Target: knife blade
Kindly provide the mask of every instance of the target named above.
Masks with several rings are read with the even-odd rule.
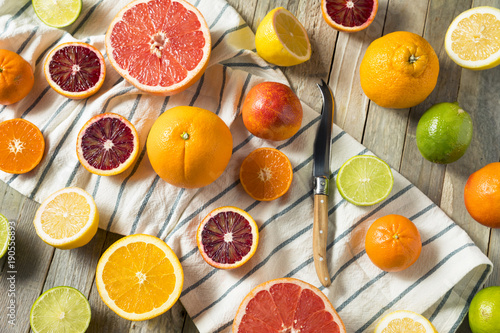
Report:
[[[313,253],[315,268],[319,279],[323,286],[328,287],[331,283],[326,257],[326,252],[328,228],[328,200],[329,188],[330,166],[330,156],[331,136],[334,108],[334,99],[332,91],[322,79],[321,84],[317,84],[321,92],[323,100],[323,104],[320,123],[316,135],[313,148],[313,161],[314,197],[313,247]]]

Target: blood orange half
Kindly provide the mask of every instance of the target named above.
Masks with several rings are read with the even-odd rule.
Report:
[[[71,99],[83,99],[89,97],[97,92],[104,82],[106,70],[104,59],[100,51],[91,45],[79,42],[71,42],[58,45],[49,53],[44,65],[44,74],[50,86],[59,93]]]
[[[197,233],[197,244],[200,252],[204,260],[213,267],[224,269],[230,269],[238,267],[244,264],[252,257],[256,250],[258,243],[258,228],[252,217],[244,211],[236,207],[224,206],[216,209],[206,216],[200,224]]]
[[[239,307],[233,323],[233,333],[239,333],[264,332],[268,333],[279,332],[322,333],[346,333],[345,327],[341,319],[328,299],[319,289],[303,281],[292,278],[282,278],[268,281],[255,287],[244,299]]]
[[[139,148],[139,141],[137,132],[134,126],[126,119],[118,114],[110,113],[104,113],[93,117],[84,125],[80,131],[78,136],[76,149],[78,158],[82,165],[89,171],[95,174],[103,176],[109,176],[118,174],[126,170],[135,160],[138,154]]]
[[[200,78],[207,66],[211,50],[211,41],[209,29],[202,15],[194,6],[183,0],[135,0],[122,9],[113,20],[106,34],[105,42],[109,60],[118,73],[139,89],[153,94],[166,95],[172,95],[186,89]]]
[[[340,31],[349,32],[356,32],[364,29],[368,27],[374,19],[376,15],[378,7],[378,0],[322,0],[321,5],[322,14],[326,22],[332,27]]]

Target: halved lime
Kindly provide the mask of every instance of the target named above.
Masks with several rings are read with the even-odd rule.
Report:
[[[10,242],[10,238],[9,225],[8,221],[1,213],[0,216],[0,259],[4,256],[7,251]]]
[[[65,27],[75,22],[79,16],[82,8],[82,0],[32,0],[33,8],[36,14],[42,22],[49,26],[57,28]]]
[[[344,199],[356,205],[363,206],[369,206],[381,202],[388,196],[392,189],[394,181],[393,175],[389,165],[379,158],[369,155],[359,155],[351,158],[343,164],[338,173],[336,181],[337,188]]]
[[[34,303],[31,309],[30,318],[30,322],[33,332],[37,333],[54,332],[77,333],[82,333],[86,331],[89,325],[91,317],[91,310],[90,305],[87,299],[81,292],[74,288],[65,286],[60,286],[48,290],[41,295]]]

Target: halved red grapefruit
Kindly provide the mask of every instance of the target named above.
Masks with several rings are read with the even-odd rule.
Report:
[[[375,17],[378,9],[378,0],[321,0],[321,6],[322,14],[325,20],[329,25],[337,30],[347,32],[356,32],[365,29],[371,24]]]
[[[197,235],[197,244],[200,252],[204,260],[209,264],[214,267],[222,269],[230,269],[239,267],[248,261],[254,254],[257,248],[259,235],[258,234],[258,228],[253,218],[245,211],[236,207],[226,206],[215,209],[203,219],[198,228]]]
[[[135,0],[122,9],[113,20],[106,34],[105,41],[109,61],[122,77],[138,88],[148,93],[160,95],[172,95],[184,90],[198,80],[204,72],[207,66],[211,51],[211,39],[209,29],[203,16],[194,6],[183,0]]]
[[[88,121],[81,129],[78,136],[76,150],[79,161],[86,169],[92,173],[103,176],[109,176],[118,174],[126,170],[135,160],[138,154],[139,148],[139,143],[138,134],[134,126],[125,118],[120,115],[112,113],[104,113],[95,116]]]
[[[233,323],[233,333],[263,332],[270,333],[290,332],[305,333],[346,333],[345,327],[341,319],[328,299],[319,289],[303,281],[293,278],[280,278],[263,283],[254,288],[244,299],[239,307]]]

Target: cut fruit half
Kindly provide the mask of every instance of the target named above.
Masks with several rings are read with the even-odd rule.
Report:
[[[278,198],[284,195],[288,190],[291,184],[293,177],[293,170],[290,162],[287,156],[282,152],[273,148],[263,147],[265,148],[259,148],[251,152],[244,160],[240,168],[240,180],[243,187],[248,194],[256,200],[263,201],[270,201]]]
[[[30,319],[31,329],[36,333],[50,333],[55,332],[82,333],[86,332],[91,320],[91,308],[88,300],[81,292],[74,288],[65,286],[59,286],[48,290],[38,297],[32,306],[30,314]]]
[[[45,148],[45,141],[43,135],[36,125],[26,120],[19,118],[7,120],[0,123],[0,170],[12,174],[21,174],[26,173],[34,169],[40,162],[43,156]]]
[[[259,236],[257,225],[251,216],[247,213],[239,208],[226,206],[215,209],[203,219],[198,228],[197,235],[197,244],[200,252],[204,260],[209,264],[214,267],[222,269],[231,269],[239,267],[248,261],[254,254],[257,248]]]
[[[429,320],[417,313],[411,311],[405,310],[401,310],[390,313],[383,317],[377,325],[375,329],[374,333],[400,332],[409,333],[437,333],[437,331],[434,327]]]
[[[500,64],[500,9],[486,6],[472,8],[463,12],[456,17],[448,28],[445,38],[445,50],[453,61],[460,66],[466,68],[476,70],[481,70],[491,68]]]
[[[94,116],[81,129],[78,136],[76,149],[78,158],[80,162],[86,169],[92,173],[103,176],[109,176],[118,174],[124,171],[134,163],[139,151],[139,141],[138,134],[134,126],[125,118],[120,115],[112,113],[105,113]]]
[[[6,253],[8,249],[10,241],[10,229],[8,220],[1,214],[0,215],[0,258],[2,258]]]
[[[344,199],[356,205],[365,206],[373,205],[382,201],[389,195],[392,189],[394,181],[392,172],[388,164],[382,160],[374,156],[368,155],[359,155],[351,158],[343,164],[338,173],[336,181],[337,188]]]
[[[378,0],[322,0],[321,7],[323,17],[328,24],[337,30],[345,32],[355,32],[360,31],[366,28],[371,24],[375,17],[378,9]]]
[[[47,25],[52,27],[59,28],[65,27],[75,22],[79,16],[82,8],[82,0],[66,0],[62,1],[46,0],[32,0],[33,8],[36,14],[41,21]]]
[[[303,26],[292,13],[282,7],[278,7],[268,13],[258,26],[255,37],[256,48],[258,55],[270,63],[280,66],[293,66],[304,62],[310,59],[311,55],[311,45],[306,31]]]
[[[233,333],[254,332],[311,332],[334,333],[346,333],[345,327],[341,319],[328,299],[319,289],[303,281],[292,278],[281,278],[266,282],[255,287],[244,299],[239,307],[233,323]]]
[[[83,246],[89,242],[97,232],[99,217],[96,205],[91,195],[82,189],[75,187],[68,187],[60,190],[54,193],[44,200],[36,213],[34,220],[34,224],[36,232],[41,239],[48,244],[57,248],[64,249],[70,249]]]
[[[119,74],[136,87],[148,93],[162,95],[173,95],[186,89],[199,79],[206,69],[211,51],[211,41],[209,29],[202,15],[194,6],[183,0],[137,0],[130,3],[119,12],[110,25],[105,38],[106,50],[111,64]]]
[[[64,96],[73,99],[82,99],[90,97],[100,89],[104,81],[106,72],[105,63],[104,59],[100,51],[91,45],[79,42],[68,42],[56,46],[49,54],[44,65],[44,74],[49,84],[55,91]]]
[[[181,265],[176,255],[167,244],[158,238],[149,235],[137,234],[122,238],[110,246],[104,253],[98,262],[96,274],[96,285],[103,302],[112,310],[120,316],[126,319],[135,321],[151,319],[162,314],[171,308],[179,297],[182,290],[184,276]]]

